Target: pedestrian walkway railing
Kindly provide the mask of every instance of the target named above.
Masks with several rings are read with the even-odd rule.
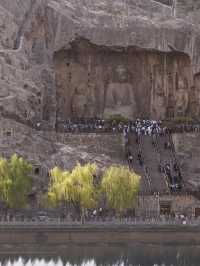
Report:
[[[21,227],[30,226],[44,226],[48,227],[52,226],[53,227],[78,226],[82,225],[95,226],[105,226],[126,225],[156,225],[160,226],[175,225],[199,225],[200,227],[200,219],[196,218],[189,218],[185,217],[181,218],[164,218],[156,217],[154,218],[121,218],[123,219],[118,218],[106,219],[102,220],[84,221],[85,222],[79,221],[69,221],[58,219],[56,219],[52,221],[44,220],[46,221],[0,221],[0,227],[13,227],[17,226]]]

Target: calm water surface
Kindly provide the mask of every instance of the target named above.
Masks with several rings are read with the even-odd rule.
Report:
[[[148,245],[140,245],[124,246],[120,245],[98,246],[82,246],[61,247],[61,249],[53,248],[43,250],[44,247],[30,250],[27,252],[25,247],[26,255],[17,253],[15,249],[10,250],[10,254],[5,256],[0,248],[0,266],[70,266],[74,265],[79,266],[101,266],[105,265],[112,266],[110,265],[123,266],[129,265],[138,266],[200,266],[200,246],[170,246]],[[18,255],[14,255],[15,252]]]

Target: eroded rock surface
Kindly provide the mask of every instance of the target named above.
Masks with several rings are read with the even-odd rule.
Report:
[[[198,1],[176,0],[172,1],[158,0],[104,0],[98,1],[84,0],[0,0],[0,113],[2,117],[6,117],[11,128],[15,128],[15,121],[28,125],[30,133],[29,139],[33,138],[31,128],[41,121],[42,128],[48,130],[54,130],[56,121],[71,117],[92,116],[108,116],[119,113],[129,118],[142,117],[149,117],[158,119],[185,116],[199,117],[200,111],[200,33],[199,5]],[[60,152],[52,152],[54,160],[59,153],[61,159],[63,150],[68,149],[68,154],[73,158],[74,151],[69,142]],[[16,146],[8,145],[6,149],[11,152],[17,150]],[[1,127],[4,131],[4,120],[1,120]],[[41,152],[39,147],[35,152],[38,156]],[[32,157],[31,149],[25,153]],[[52,140],[52,148],[57,142]],[[34,142],[30,142],[30,147],[34,146]]]
[[[62,119],[71,116],[91,116],[96,115],[107,116],[118,113],[130,118],[139,116],[159,119],[168,117],[199,116],[199,103],[198,99],[199,91],[198,75],[199,71],[199,50],[198,46],[199,38],[199,24],[197,19],[194,25],[195,14],[199,7],[195,2],[188,4],[182,1],[169,1],[167,5],[153,1],[129,1],[123,2],[113,1],[94,3],[87,0],[82,9],[79,2],[67,1],[60,1],[60,6],[53,1],[48,4],[57,13],[62,5],[62,15],[56,35],[54,60],[56,72],[57,104],[57,116]],[[71,31],[64,34],[70,20]],[[65,11],[70,10],[67,21],[64,15]]]
[[[199,165],[200,149],[200,144],[199,146],[200,141],[200,137],[198,133],[188,133],[186,134],[174,134],[173,139],[175,145],[175,149],[178,157],[179,158],[181,167],[184,173],[186,184],[190,186],[191,187],[196,187],[198,190],[200,187],[200,169]]]
[[[42,120],[49,126],[53,127],[57,118],[61,119],[73,116],[108,116],[118,113],[130,118],[140,116],[146,117],[161,118],[181,116],[199,116],[199,91],[200,29],[199,20],[195,18],[200,8],[195,1],[156,1],[138,0],[116,1],[112,0],[96,2],[88,0],[83,1],[61,0],[50,0],[8,1],[2,0],[0,4],[1,20],[0,58],[1,62],[0,72],[1,76],[0,84],[1,88],[0,99],[1,112],[5,115],[33,125],[37,121]]]
[[[124,159],[123,154],[123,139],[121,135],[103,134],[65,134],[53,132],[41,131],[37,131],[28,126],[8,119],[2,119],[1,117],[0,122],[3,126],[0,132],[0,154],[6,157],[10,157],[14,152],[27,159],[37,166],[40,165],[44,172],[46,177],[47,177],[49,169],[53,168],[56,165],[65,169],[72,169],[78,162],[83,163],[92,162],[96,162],[98,166],[102,169],[112,164],[122,164]]]

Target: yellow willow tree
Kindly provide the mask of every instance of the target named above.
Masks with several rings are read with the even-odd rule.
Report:
[[[50,180],[48,192],[48,199],[49,205],[54,207],[63,201],[72,204],[76,210],[83,218],[85,209],[94,207],[96,204],[96,189],[94,183],[94,176],[96,172],[97,168],[95,164],[87,164],[83,166],[77,163],[76,167],[70,172],[61,170],[60,168],[56,167],[50,171],[51,178]]]
[[[102,179],[101,186],[102,191],[106,196],[107,202],[110,208],[115,209],[121,215],[124,210],[128,208],[133,208],[139,191],[140,185],[140,176],[131,171],[130,171],[128,167],[120,166],[111,166],[111,167],[107,169]]]
[[[50,179],[47,196],[47,204],[53,207],[56,207],[63,199],[63,190],[64,184],[67,174],[71,174],[70,173],[66,171],[64,172],[63,170],[58,167],[54,167],[50,172]],[[65,176],[64,174],[65,173]],[[46,199],[45,200],[46,202]]]
[[[81,213],[82,220],[83,218],[84,220],[85,209],[90,208],[96,207],[97,192],[96,188],[94,184],[94,175],[96,174],[97,168],[96,164],[91,164],[89,163],[83,166],[79,164],[73,169],[71,175],[72,188],[71,200],[73,203]]]

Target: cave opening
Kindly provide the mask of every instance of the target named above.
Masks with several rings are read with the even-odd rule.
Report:
[[[155,50],[147,50],[132,46],[130,47],[109,47],[94,44],[87,40],[81,38],[73,41],[68,49],[63,49],[54,53],[54,64],[56,80],[57,108],[57,121],[62,121],[71,118],[85,118],[96,117],[105,118],[118,114],[129,119],[134,119],[138,117],[158,119],[172,118],[178,116],[187,116],[189,112],[190,92],[193,82],[192,70],[190,57],[187,54],[175,51],[167,52],[162,52]]]

